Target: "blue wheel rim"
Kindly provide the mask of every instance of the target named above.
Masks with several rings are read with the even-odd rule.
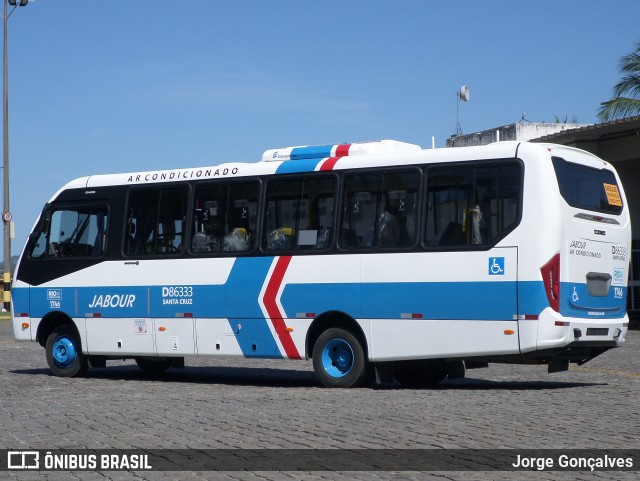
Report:
[[[354,359],[353,351],[349,343],[342,339],[338,338],[330,340],[324,347],[322,353],[322,364],[327,374],[335,378],[343,377],[349,373],[353,367]]]
[[[74,362],[78,355],[76,348],[72,340],[67,337],[60,337],[54,342],[52,349],[52,355],[55,365],[61,368],[69,368]]]

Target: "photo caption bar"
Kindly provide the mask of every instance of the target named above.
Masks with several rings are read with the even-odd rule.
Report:
[[[0,471],[36,470],[41,471],[427,471],[637,471],[640,450],[552,449],[548,450],[516,449],[274,449],[131,449],[124,450],[56,449],[5,450],[0,453]]]

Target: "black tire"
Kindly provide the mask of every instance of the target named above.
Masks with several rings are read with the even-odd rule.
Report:
[[[136,357],[135,361],[140,368],[144,371],[150,374],[160,374],[168,370],[171,366],[171,359],[164,357]]]
[[[84,374],[88,368],[88,364],[87,359],[82,352],[82,347],[78,333],[75,327],[67,324],[63,324],[54,328],[48,337],[45,347],[47,363],[53,374],[60,377],[75,377]]]
[[[414,361],[401,361],[396,363],[394,367],[394,377],[401,383],[410,387],[429,387],[437,385],[447,377],[447,363],[443,360],[418,360]]]
[[[332,388],[345,388],[362,386],[372,381],[372,369],[367,359],[362,345],[358,338],[349,331],[338,328],[330,328],[323,332],[316,341],[312,354],[314,370],[317,378],[324,386]]]

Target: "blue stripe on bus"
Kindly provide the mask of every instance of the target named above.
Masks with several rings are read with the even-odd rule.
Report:
[[[518,281],[518,315],[538,315],[546,308],[550,306],[546,294],[543,282],[541,281]]]
[[[319,159],[329,157],[331,156],[331,153],[334,146],[332,145],[326,145],[324,146],[319,146],[297,147],[292,149],[290,155],[290,160],[313,159]]]
[[[561,298],[560,309],[562,316],[589,319],[615,319],[624,317],[626,309],[626,302],[627,288],[620,286],[611,286],[607,297],[597,297],[589,295],[587,283],[566,283],[562,282],[560,289]],[[537,315],[549,305],[543,283],[539,281],[519,281],[518,286],[519,315],[532,314]],[[577,301],[573,300],[573,288],[576,288]],[[616,287],[621,290],[616,293]]]
[[[322,312],[339,309],[357,318],[392,318],[404,313],[422,313],[427,317],[443,319],[452,318],[494,319],[511,318],[516,312],[516,282],[470,282],[466,283],[366,283],[286,284],[280,301],[288,317],[295,317],[297,312]],[[116,317],[174,317],[178,314],[187,313],[194,317],[227,318],[233,323],[243,319],[263,319],[266,333],[269,329],[258,301],[259,294],[273,259],[265,256],[260,262],[241,262],[242,266],[235,266],[227,283],[223,285],[176,286],[171,288],[192,289],[193,295],[163,295],[167,286],[69,287],[55,289],[55,302],[48,299],[48,288],[32,287],[31,317],[41,317],[53,310],[60,310],[74,317],[97,315],[105,318]]]
[[[517,311],[516,282],[437,282],[419,283],[410,283],[318,284],[288,284],[283,291],[281,302],[289,317],[293,317],[298,312],[310,312],[321,313],[330,310],[339,310],[357,318],[387,318],[392,319],[414,314],[426,319],[512,320]]]
[[[264,357],[282,358],[274,337],[259,305],[259,295],[273,261],[274,257],[258,257],[256,258],[237,258],[225,286],[225,294],[226,314],[219,317],[228,317],[233,332],[237,332],[237,326],[241,325],[240,334],[235,337],[245,357]]]
[[[627,288],[622,286],[610,286],[609,291],[607,296],[590,296],[587,284],[583,283],[561,283],[560,291],[561,295],[561,301],[560,308],[562,315],[569,317],[592,318],[618,318],[624,316],[626,309],[626,302]]]
[[[514,315],[539,315],[549,304],[542,281],[500,282],[452,282],[332,284],[288,284],[283,291],[281,302],[289,318],[300,312],[322,313],[331,310],[340,310],[356,318],[399,318],[404,314],[419,314],[426,319],[514,320]],[[563,284],[561,288],[563,300],[561,311],[564,316],[586,318],[619,318],[624,316],[626,287],[620,298],[615,298],[615,291],[612,286],[608,297],[588,297],[587,285]],[[574,285],[578,286],[578,292],[581,299],[590,299],[585,304],[590,308],[579,308],[569,303]]]
[[[13,308],[13,310],[16,315],[20,315],[20,313],[30,313],[29,304],[29,299],[30,289],[27,287],[22,288],[18,287],[12,287],[11,292],[11,301]]]
[[[288,317],[293,318],[298,313],[307,313],[312,312],[318,314],[333,310],[339,310],[355,318],[362,318],[362,292],[363,284],[353,283],[323,283],[321,284],[288,284],[284,287],[280,301]]]
[[[236,337],[244,356],[281,357],[280,350],[260,306],[259,296],[273,261],[274,257],[236,258],[226,285],[184,286],[193,292],[178,291],[177,295],[166,295],[166,286],[138,286],[48,287],[14,288],[12,294],[14,313],[24,312],[37,319],[52,311],[64,312],[73,317],[98,315],[104,318],[174,318],[181,313],[187,313],[195,318],[227,318],[232,332],[237,332],[239,324],[241,333]],[[300,313],[312,312],[318,314],[332,310],[340,310],[356,318],[399,318],[414,315],[428,319],[512,320],[514,315],[538,315],[549,305],[542,281],[498,282],[342,283],[286,284],[280,300],[287,317],[294,318]],[[591,319],[611,319],[624,317],[627,287],[612,286],[607,297],[590,297],[586,284],[562,283],[561,288],[562,299],[561,311],[564,316]],[[574,287],[578,301],[572,300]]]
[[[291,160],[285,161],[276,169],[276,174],[294,173],[307,172],[313,172],[318,164],[325,158],[323,157],[319,158],[315,158],[298,160]]]
[[[192,296],[164,296],[162,286],[74,287],[53,288],[31,287],[31,294],[27,288],[14,288],[12,294],[14,313],[29,312],[31,317],[42,317],[50,311],[66,312],[73,317],[99,315],[104,318],[121,317],[174,317],[180,313],[188,313],[194,317],[228,318],[232,329],[249,319],[259,321],[251,324],[251,340],[241,347],[249,353],[253,352],[253,344],[268,345],[274,354],[278,353],[269,325],[261,310],[258,297],[272,262],[272,256],[256,259],[238,259],[225,285],[202,285],[188,286],[194,291]],[[332,310],[340,310],[356,318],[397,318],[404,314],[421,314],[423,318],[447,319],[508,320],[515,314],[539,315],[549,304],[541,281],[505,282],[393,283],[362,283],[286,284],[281,297],[281,303],[288,317],[292,318],[302,311],[320,313]],[[586,284],[563,283],[561,287],[562,298],[561,313],[568,317],[610,319],[624,317],[627,288],[612,286],[607,297],[590,297]],[[571,301],[574,287],[579,301]]]
[[[420,314],[423,318],[441,319],[512,320],[517,313],[516,294],[516,282],[453,282],[374,284],[364,284],[363,314],[365,318],[376,317],[400,317],[401,313],[409,314],[413,313]]]

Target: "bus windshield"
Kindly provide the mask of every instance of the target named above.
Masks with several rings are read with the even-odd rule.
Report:
[[[569,205],[578,208],[617,215],[622,212],[623,205],[616,179],[614,173],[610,170],[594,168],[569,162],[559,157],[552,157],[554,167],[560,190],[562,196]]]

